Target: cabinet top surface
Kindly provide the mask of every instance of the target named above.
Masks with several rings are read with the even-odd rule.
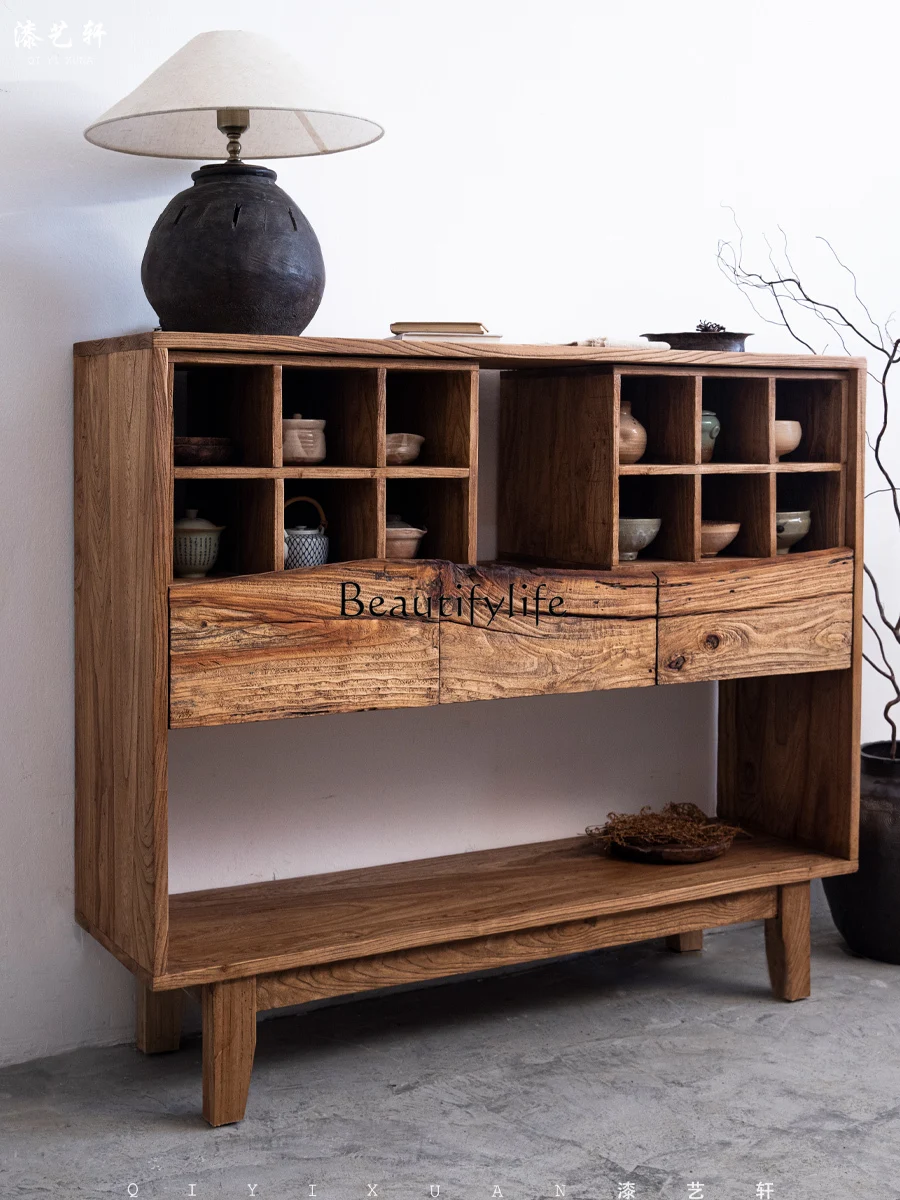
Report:
[[[181,351],[318,356],[374,357],[399,360],[408,359],[455,360],[488,368],[550,364],[632,364],[766,369],[837,370],[865,369],[865,358],[842,356],[710,352],[589,347],[560,344],[472,343],[431,341],[419,342],[392,338],[376,339],[330,338],[150,331],[118,337],[74,343],[74,352],[78,357],[150,348]]]

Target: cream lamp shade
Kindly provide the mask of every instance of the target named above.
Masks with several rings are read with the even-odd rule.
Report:
[[[140,85],[85,130],[86,140],[100,147],[137,155],[200,160],[225,158],[225,141],[216,121],[220,110],[245,110],[250,122],[241,136],[242,157],[263,159],[328,154],[363,146],[378,140],[385,130],[374,121],[342,113],[312,94],[302,67],[271,38],[251,32],[228,30],[200,33],[156,69]]]

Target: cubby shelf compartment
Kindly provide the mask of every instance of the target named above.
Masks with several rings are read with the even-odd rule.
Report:
[[[795,379],[780,377],[775,380],[775,419],[799,420],[804,432],[798,448],[780,460],[784,465],[802,462],[845,462],[847,455],[847,382],[839,378],[809,378]]]
[[[702,409],[714,411],[722,428],[715,441],[713,459],[709,465],[742,464],[769,464],[774,460],[773,423],[774,401],[773,381],[764,377],[732,377],[714,375],[702,377]]]
[[[729,473],[704,476],[701,481],[701,520],[739,522],[740,529],[733,542],[716,557],[735,557],[768,558],[775,554],[775,496],[774,477],[771,473],[742,475]]]
[[[282,367],[281,384],[281,411],[279,415],[279,465],[281,461],[280,419],[300,414],[306,419],[325,419],[326,456],[323,466],[376,466],[383,461],[384,370],[372,367],[326,366],[311,365]]]
[[[838,548],[845,544],[844,522],[845,502],[845,481],[842,473],[826,472],[804,472],[793,474],[779,474],[775,481],[775,511],[809,511],[811,520],[809,533],[790,550],[792,554],[808,551]]]
[[[638,558],[658,560],[692,562],[699,558],[699,478],[694,475],[663,475],[656,477],[629,477],[620,480],[618,510],[619,517],[660,518],[661,526],[656,538]]]
[[[317,479],[304,478],[284,480],[284,503],[299,496],[308,496],[320,504],[326,516],[329,541],[328,562],[344,562],[378,557],[382,552],[379,540],[383,509],[379,482],[374,479]],[[315,526],[319,521],[314,506],[294,504],[285,512],[283,507],[279,515],[289,526],[302,524]]]
[[[411,467],[442,467],[468,468],[475,465],[477,452],[477,372],[471,370],[437,369],[407,369],[389,368],[386,373],[386,433],[412,433],[421,435],[425,439],[419,456]]]
[[[197,509],[200,516],[224,527],[220,536],[219,551],[212,575],[253,574],[279,569],[283,564],[283,540],[279,535],[278,516],[281,488],[281,482],[273,479],[243,478],[239,480],[208,479],[176,481],[174,487],[174,515],[176,519],[185,515],[186,509]]]
[[[269,365],[186,365],[175,366],[172,374],[173,436],[210,436],[231,438],[234,444],[234,466],[264,468],[280,464],[280,413],[276,421],[275,405],[280,369]]]
[[[700,462],[700,377],[692,375],[668,375],[624,374],[618,380],[620,400],[631,404],[632,415],[644,426],[647,434],[647,446],[641,461],[647,464],[691,464]]]
[[[476,560],[476,532],[470,479],[438,479],[392,478],[386,481],[386,516],[394,514],[408,522],[427,531],[419,546],[418,557],[447,559],[454,562],[469,563]]]

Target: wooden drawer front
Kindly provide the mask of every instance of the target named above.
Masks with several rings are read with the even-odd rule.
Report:
[[[441,672],[440,697],[441,703],[654,685],[655,681],[656,622],[653,618],[636,620],[570,617],[545,618],[537,631],[519,632],[479,628],[442,620],[441,625]]]
[[[427,567],[387,572],[353,566],[348,573],[343,566],[306,572],[282,572],[250,578],[173,586],[170,592],[170,724],[172,728],[281,718],[307,714],[430,705],[438,703],[438,621],[364,615],[354,619],[340,616],[340,578],[361,580],[361,599],[419,588],[426,592],[434,583]]]
[[[845,593],[740,611],[661,618],[659,622],[658,680],[661,684],[846,668],[851,665],[852,621],[852,594]]]
[[[767,559],[733,561],[725,558],[690,564],[674,564],[659,568],[659,617],[750,609],[779,603],[830,596],[852,591],[854,558],[852,549],[841,549],[810,552]]]

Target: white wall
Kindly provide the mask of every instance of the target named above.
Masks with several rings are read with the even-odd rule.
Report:
[[[420,315],[475,316],[517,339],[554,340],[597,332],[692,326],[701,316],[760,331],[754,348],[788,348],[783,332],[762,327],[715,268],[715,244],[730,229],[727,201],[752,232],[781,222],[826,285],[836,278],[811,237],[826,232],[856,266],[875,310],[898,306],[896,237],[897,167],[890,143],[897,13],[888,5],[754,4],[500,0],[422,6],[407,0],[300,2],[109,3],[89,13],[74,3],[8,0],[0,17],[0,105],[6,166],[0,178],[0,333],[3,388],[0,485],[0,696],[0,1062],[130,1036],[131,978],[72,923],[71,342],[155,325],[137,271],[149,227],[171,194],[185,185],[191,165],[113,155],[84,144],[81,129],[197,31],[242,26],[273,34],[317,70],[347,108],[383,122],[387,138],[362,152],[279,165],[280,179],[319,232],[329,273],[325,300],[310,333],[380,336],[391,319]],[[709,799],[713,692],[700,688],[541,699],[182,732],[172,735],[172,888],[202,886],[568,833],[608,811],[666,797]],[[86,63],[47,62],[47,28],[67,20]],[[32,19],[46,40],[31,53],[13,48],[13,26]],[[105,22],[102,48],[79,45],[86,18]],[[887,523],[878,515],[871,542],[885,559]],[[877,736],[871,687],[865,733]],[[383,768],[400,761],[388,787]]]

